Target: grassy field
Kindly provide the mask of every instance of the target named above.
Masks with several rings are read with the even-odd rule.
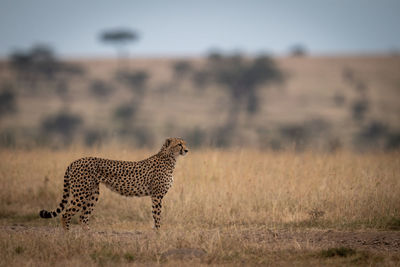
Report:
[[[171,265],[201,264],[326,265],[379,265],[394,266],[400,263],[400,152],[360,154],[343,151],[331,154],[309,152],[297,153],[289,151],[271,152],[252,150],[208,150],[192,151],[185,157],[178,159],[174,184],[164,201],[161,231],[152,230],[151,201],[147,198],[128,198],[117,195],[102,186],[100,190],[100,198],[91,220],[91,231],[83,232],[75,219],[70,233],[63,233],[58,218],[49,220],[39,219],[38,210],[56,208],[61,198],[64,169],[72,160],[89,155],[125,160],[139,160],[151,155],[152,151],[142,150],[130,151],[114,147],[90,151],[77,147],[58,151],[42,149],[26,150],[0,150],[0,266],[42,265],[51,266],[61,262],[63,266],[148,264],[163,263]]]

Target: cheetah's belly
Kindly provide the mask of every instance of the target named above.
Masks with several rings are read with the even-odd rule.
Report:
[[[115,179],[115,180],[107,182],[105,182],[106,187],[107,187],[111,190],[125,196],[134,196],[139,197],[148,196],[150,192],[149,191],[148,185],[147,185],[142,181],[136,181],[133,179]]]

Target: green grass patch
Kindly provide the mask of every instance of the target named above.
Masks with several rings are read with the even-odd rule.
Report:
[[[16,211],[12,211],[4,209],[5,210],[0,210],[0,220],[4,220],[13,223],[25,223],[34,221],[39,220],[41,219],[39,215],[39,212],[22,213],[17,213]]]
[[[400,218],[395,217],[391,217],[391,219],[390,217],[386,223],[385,228],[391,230],[396,230],[396,231],[400,230]]]
[[[15,211],[3,210],[5,209],[0,209],[0,219],[7,219],[15,216],[16,214],[16,212]]]
[[[335,260],[333,261],[345,265],[349,264],[354,265],[378,265],[386,259],[382,255],[376,254],[370,252],[364,251],[358,251],[354,249],[346,247],[338,247],[336,248],[331,248],[321,251],[315,256],[326,261]]]
[[[132,254],[128,252],[126,252],[123,256],[125,260],[129,262],[133,262],[135,260],[135,256]]]
[[[120,256],[119,254],[114,252],[111,248],[105,247],[104,247],[99,250],[97,250],[90,254],[91,259],[97,263],[101,265],[102,265],[108,262],[118,263],[119,262],[121,257]]]
[[[320,256],[324,258],[339,257],[348,257],[356,254],[356,252],[354,249],[345,247],[339,247],[337,248],[330,248],[326,250],[322,250],[320,253]]]

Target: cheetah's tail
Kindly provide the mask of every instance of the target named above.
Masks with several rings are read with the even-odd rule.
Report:
[[[57,210],[51,211],[41,210],[39,214],[41,218],[51,218],[55,217],[64,210],[65,207],[68,202],[69,194],[70,194],[69,190],[70,186],[69,179],[69,167],[68,167],[65,173],[64,178],[64,187],[63,198],[59,205],[59,208],[55,209]]]

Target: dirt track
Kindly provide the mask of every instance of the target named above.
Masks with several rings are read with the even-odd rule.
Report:
[[[259,229],[239,230],[234,232],[227,232],[221,231],[221,235],[226,236],[235,236],[250,242],[262,243],[272,249],[280,248],[297,249],[323,249],[333,247],[348,247],[360,250],[366,250],[378,252],[400,252],[400,231],[348,231],[326,230],[273,230],[265,229]],[[147,238],[156,234],[154,231],[142,232],[137,231],[129,232],[105,231],[93,231],[89,231],[91,235],[104,236],[116,240],[129,242],[129,240]],[[24,233],[35,235],[35,233],[45,233],[49,235],[62,232],[60,228],[44,227],[12,226],[1,226],[0,231],[10,234]],[[210,235],[215,230],[206,230],[200,233],[205,236]],[[77,231],[81,231],[73,228],[72,232]]]
[[[244,234],[261,242],[271,242],[279,245],[291,243],[298,244],[299,249],[308,247],[313,248],[321,248],[338,247],[340,246],[363,250],[399,252],[400,250],[400,232],[390,231],[360,231],[350,232],[330,230],[325,230],[285,231],[279,230],[281,231],[259,232],[251,232]]]

